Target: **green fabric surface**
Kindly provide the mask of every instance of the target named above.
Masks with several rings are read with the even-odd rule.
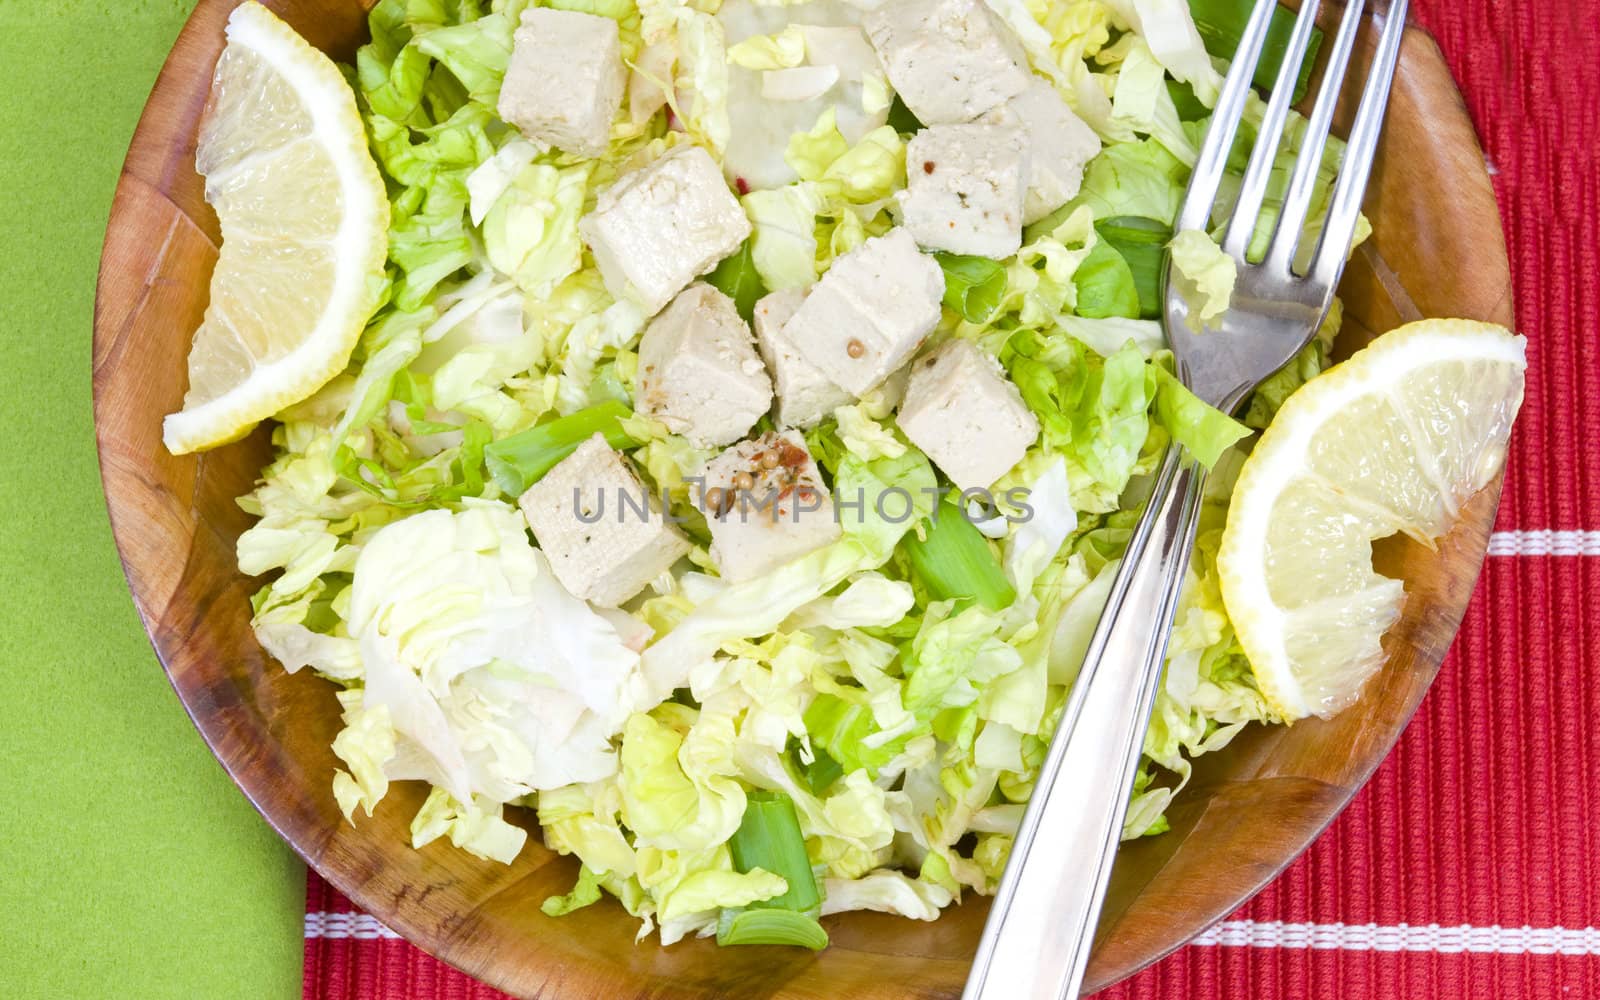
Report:
[[[273,1000],[299,997],[304,870],[230,782],[188,720],[152,653],[131,603],[111,539],[95,459],[90,398],[91,330],[96,267],[117,174],[147,93],[194,0],[0,0],[0,200],[6,220],[0,267],[0,649],[0,997],[16,998],[183,998]]]

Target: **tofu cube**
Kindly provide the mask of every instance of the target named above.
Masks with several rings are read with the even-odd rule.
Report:
[[[705,508],[712,539],[710,555],[724,579],[736,582],[760,576],[840,538],[842,533],[828,492],[802,437],[795,431],[769,433],[733,446],[708,463],[705,470]]]
[[[750,223],[714,160],[703,148],[681,145],[643,168],[628,173],[599,195],[595,209],[579,222],[580,235],[591,250],[607,287],[616,298],[634,301],[649,314],[655,314],[694,279],[737,250],[752,231]]]
[[[1018,40],[982,0],[893,0],[881,4],[864,18],[864,26],[894,89],[917,118],[926,125],[968,122],[1024,91],[1032,76]]]
[[[592,157],[604,154],[608,147],[612,121],[619,108],[628,76],[622,55],[618,23],[612,18],[577,12],[536,7],[523,11],[498,102],[499,115],[529,138],[579,156]]]
[[[838,258],[811,290],[782,332],[799,354],[834,383],[857,397],[872,390],[906,362],[939,321],[945,276],[934,259],[919,252],[911,234],[899,226],[883,236],[869,239],[860,246]]]
[[[1038,421],[995,360],[970,341],[955,338],[914,362],[897,423],[910,440],[961,489],[986,489],[1019,462],[1040,433]]]
[[[1018,252],[1021,242],[1028,161],[1027,143],[1023,130],[1015,126],[965,124],[933,126],[919,131],[907,145],[908,188],[900,195],[904,226],[923,248],[1002,259]]]
[[[749,327],[740,316],[732,299],[709,284],[696,283],[678,295],[647,327],[639,343],[637,410],[662,422],[674,433],[684,435],[699,446],[725,445],[743,437],[772,406],[772,387],[766,370],[756,352]]]
[[[1023,224],[1030,224],[1048,215],[1078,195],[1086,164],[1101,151],[1101,140],[1091,127],[1074,113],[1049,82],[1035,77],[1025,91],[983,116],[981,122],[1020,127],[1025,134],[1028,148],[1027,190],[1023,214]]]
[[[625,456],[609,447],[603,435],[596,433],[522,495],[519,504],[538,543],[549,560],[557,578],[569,592],[596,605],[612,608],[626,602],[690,551],[691,543],[663,516],[658,498],[648,493]]]
[[[757,302],[752,317],[758,349],[772,377],[776,399],[776,419],[779,426],[803,428],[813,426],[837,407],[850,404],[854,397],[829,379],[822,371],[805,359],[781,332],[806,297],[804,289],[787,289],[771,293]]]

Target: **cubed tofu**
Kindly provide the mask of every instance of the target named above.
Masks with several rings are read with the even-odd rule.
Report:
[[[866,240],[862,245],[836,259],[783,328],[783,334],[800,355],[834,383],[857,397],[873,389],[907,361],[938,322],[944,287],[943,271],[932,258],[919,252],[911,234],[899,226],[883,236]]]
[[[907,145],[908,187],[900,196],[904,226],[923,248],[1001,259],[1016,253],[1020,247],[1029,152],[1023,130],[1015,126],[962,124],[933,126],[919,131]]]
[[[610,447],[603,435],[596,433],[522,495],[519,504],[538,543],[549,560],[557,578],[573,595],[604,607],[616,607],[630,599],[690,551],[691,544],[665,517],[656,496],[649,494],[625,456]]]
[[[607,152],[612,121],[619,108],[628,77],[622,55],[618,23],[612,18],[577,12],[536,7],[523,11],[498,101],[499,115],[529,138],[579,156],[594,157]]]
[[[802,437],[794,431],[769,433],[731,447],[707,464],[705,471],[705,507],[712,540],[710,555],[723,578],[736,582],[759,576],[838,539],[842,534],[830,496]]]
[[[1024,51],[1011,31],[981,0],[889,0],[867,15],[863,24],[895,91],[921,122],[928,125],[968,122],[1024,91],[1031,78]]]
[[[592,251],[606,285],[614,296],[634,302],[653,315],[692,281],[738,249],[751,232],[751,225],[712,157],[699,146],[679,146],[648,165],[625,175],[599,196],[595,209],[578,223],[581,236]]]
[[[1075,197],[1080,188],[1086,164],[1101,151],[1101,140],[1092,128],[1075,114],[1048,81],[1034,77],[1027,89],[979,119],[985,123],[1018,126],[1024,131],[1028,146],[1027,190],[1023,215],[1024,224],[1030,224],[1048,215]]]
[[[1038,421],[994,359],[969,340],[952,339],[913,363],[906,394],[896,421],[902,430],[958,488],[986,489],[1019,462],[1040,433]]]
[[[769,376],[755,349],[750,331],[731,298],[708,284],[696,283],[678,295],[647,327],[639,343],[637,409],[665,424],[673,433],[682,434],[699,446],[724,445],[740,439],[771,408],[773,395]]]
[[[806,297],[804,289],[787,289],[771,293],[757,302],[753,314],[753,324],[758,348],[772,378],[777,402],[775,416],[779,426],[805,428],[815,424],[837,407],[850,404],[855,397],[834,383],[819,369],[805,359],[781,332]]]

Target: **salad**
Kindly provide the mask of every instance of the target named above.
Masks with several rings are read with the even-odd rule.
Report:
[[[492,862],[510,863],[530,836],[506,807],[532,809],[545,845],[582,863],[571,893],[534,903],[556,916],[612,896],[665,946],[693,934],[739,943],[827,944],[818,916],[866,908],[929,921],[966,892],[991,893],[1155,467],[1174,442],[1215,469],[1123,837],[1157,835],[1197,756],[1222,748],[1249,722],[1287,722],[1258,688],[1222,603],[1215,558],[1241,443],[1326,364],[1340,309],[1297,360],[1263,385],[1238,421],[1199,402],[1173,375],[1160,324],[1159,276],[1169,255],[1198,314],[1227,308],[1233,267],[1205,234],[1171,229],[1246,3],[1155,0],[822,0],[793,4],[736,0],[380,0],[347,81],[387,198],[387,260],[369,285],[374,309],[341,373],[276,414],[275,457],[241,505],[258,520],[237,542],[241,570],[272,577],[253,598],[254,633],[281,665],[334,680],[344,717],[331,789],[347,818],[372,813],[396,781],[426,781],[432,790],[410,826],[416,848],[440,840]],[[1263,108],[1256,103],[1233,165],[1236,184]],[[1317,197],[1324,200],[1342,147],[1332,140]],[[1280,192],[1294,163],[1283,153],[1273,183]]]

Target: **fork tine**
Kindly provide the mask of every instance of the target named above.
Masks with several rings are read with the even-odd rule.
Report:
[[[1271,16],[1276,8],[1276,0],[1257,0],[1213,109],[1211,124],[1191,175],[1182,207],[1177,218],[1175,229],[1207,229],[1210,215],[1251,88],[1251,81],[1260,58]]]
[[[1348,142],[1340,174],[1333,192],[1330,210],[1307,275],[1331,288],[1338,280],[1348,256],[1388,105],[1388,99],[1405,30],[1408,0],[1394,0],[1387,14],[1371,71]]]
[[[1253,236],[1290,109],[1299,71],[1307,50],[1321,0],[1302,0],[1301,7],[1279,69],[1248,166],[1241,183],[1222,244],[1223,251],[1243,262]]]
[[[1286,278],[1290,275],[1301,235],[1309,209],[1331,124],[1365,6],[1365,0],[1348,0],[1312,113],[1308,121],[1296,163],[1263,264],[1270,272]]]

